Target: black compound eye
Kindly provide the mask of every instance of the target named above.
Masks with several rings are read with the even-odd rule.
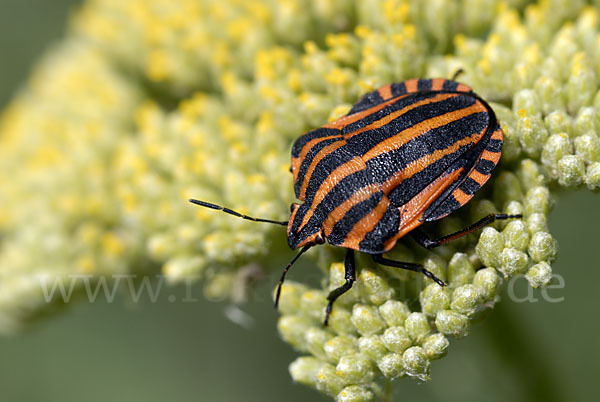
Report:
[[[318,244],[324,244],[325,242],[324,238],[319,234],[318,234],[315,239],[315,243]]]
[[[295,205],[293,204],[291,204],[290,207],[290,213],[293,213],[295,209]]]

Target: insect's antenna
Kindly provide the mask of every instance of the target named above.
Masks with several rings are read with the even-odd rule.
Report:
[[[285,277],[287,273],[291,267],[298,259],[302,254],[309,250],[312,246],[312,244],[311,244],[304,246],[300,251],[285,268],[283,271],[280,279],[278,285],[275,299],[274,306],[277,310],[281,291],[282,285],[285,279]]]
[[[195,199],[190,199],[189,201],[194,204],[208,208],[222,211],[231,215],[256,222],[262,222],[275,224],[285,226],[289,225],[287,221],[276,221],[267,219],[257,218],[251,217],[225,207]]]

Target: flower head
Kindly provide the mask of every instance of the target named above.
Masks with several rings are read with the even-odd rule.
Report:
[[[278,328],[283,339],[304,354],[289,366],[293,378],[341,401],[366,401],[385,394],[381,381],[405,377],[429,380],[431,363],[447,354],[450,339],[467,336],[473,322],[494,307],[503,280],[522,273],[533,287],[543,287],[551,281],[550,263],[556,258],[556,242],[546,227],[555,187],[600,189],[600,123],[598,10],[582,1],[506,1],[380,0],[369,2],[340,0],[228,1],[158,0],[89,0],[73,17],[67,37],[42,60],[26,88],[4,112],[0,121],[0,214],[0,331],[16,327],[47,306],[38,278],[62,278],[74,274],[106,275],[160,270],[173,282],[200,276],[208,298],[237,300],[250,264],[262,271],[275,270],[276,255],[289,255],[281,229],[252,223],[187,205],[186,200],[193,197],[229,206],[268,219],[285,220],[293,198],[289,148],[296,136],[345,114],[360,95],[381,85],[416,77],[450,77],[461,67],[465,73],[459,78],[492,103],[505,135],[502,161],[489,184],[463,209],[430,229],[442,235],[462,228],[489,213],[523,214],[523,219],[496,223],[477,233],[430,252],[402,239],[389,255],[400,261],[419,262],[449,285],[443,288],[417,274],[386,267],[358,258],[358,283],[337,301],[328,327],[321,326],[328,291],[344,282],[343,264],[329,245],[321,247],[319,263],[326,276],[322,287],[312,288],[289,280],[282,288]]]

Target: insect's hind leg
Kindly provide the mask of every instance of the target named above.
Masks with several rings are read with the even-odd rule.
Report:
[[[350,290],[352,286],[356,279],[355,260],[354,250],[348,248],[346,252],[344,267],[345,267],[345,283],[339,287],[331,291],[327,297],[328,303],[327,307],[324,321],[324,325],[327,326],[330,314],[332,310],[333,304],[335,300],[345,293]]]
[[[382,254],[372,255],[373,260],[377,263],[381,265],[398,268],[409,270],[415,272],[419,272],[423,274],[427,277],[435,282],[442,287],[446,285],[443,281],[438,278],[431,272],[424,268],[421,264],[402,262],[388,259],[384,258]]]
[[[501,220],[517,218],[522,218],[522,215],[490,214],[469,226],[461,230],[437,239],[430,239],[421,229],[416,229],[410,232],[410,234],[419,244],[425,248],[430,249],[446,244],[453,240],[463,237],[473,232],[498,220]]]

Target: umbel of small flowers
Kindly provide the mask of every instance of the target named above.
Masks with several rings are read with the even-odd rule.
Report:
[[[49,306],[40,285],[40,277],[56,280],[79,274],[102,276],[162,271],[173,284],[191,277],[201,278],[206,298],[241,301],[247,293],[249,272],[278,270],[281,255],[290,255],[280,228],[257,225],[186,205],[194,197],[238,208],[269,219],[285,220],[293,195],[289,170],[291,142],[303,132],[346,114],[360,95],[381,85],[416,77],[449,77],[461,67],[465,73],[459,78],[492,103],[505,134],[502,162],[476,199],[431,230],[447,234],[489,213],[523,214],[523,219],[497,223],[477,233],[430,252],[417,250],[413,243],[401,241],[390,255],[398,260],[419,262],[450,286],[442,288],[411,273],[388,269],[359,258],[360,275],[354,288],[338,300],[327,329],[321,325],[327,292],[343,282],[342,259],[328,246],[313,254],[324,275],[323,287],[314,288],[290,281],[283,286],[278,327],[283,339],[304,354],[289,366],[292,377],[340,401],[365,401],[387,397],[380,383],[402,377],[429,380],[430,363],[446,355],[450,338],[467,336],[472,322],[493,307],[503,280],[522,273],[533,287],[543,287],[551,281],[551,263],[556,257],[556,243],[546,223],[556,189],[585,187],[593,191],[600,189],[600,42],[598,1],[568,0],[473,0],[460,2],[439,0],[264,0],[249,2],[242,0],[89,0],[73,15],[67,35],[40,62],[26,86],[1,115],[0,130],[0,332],[17,329]]]

